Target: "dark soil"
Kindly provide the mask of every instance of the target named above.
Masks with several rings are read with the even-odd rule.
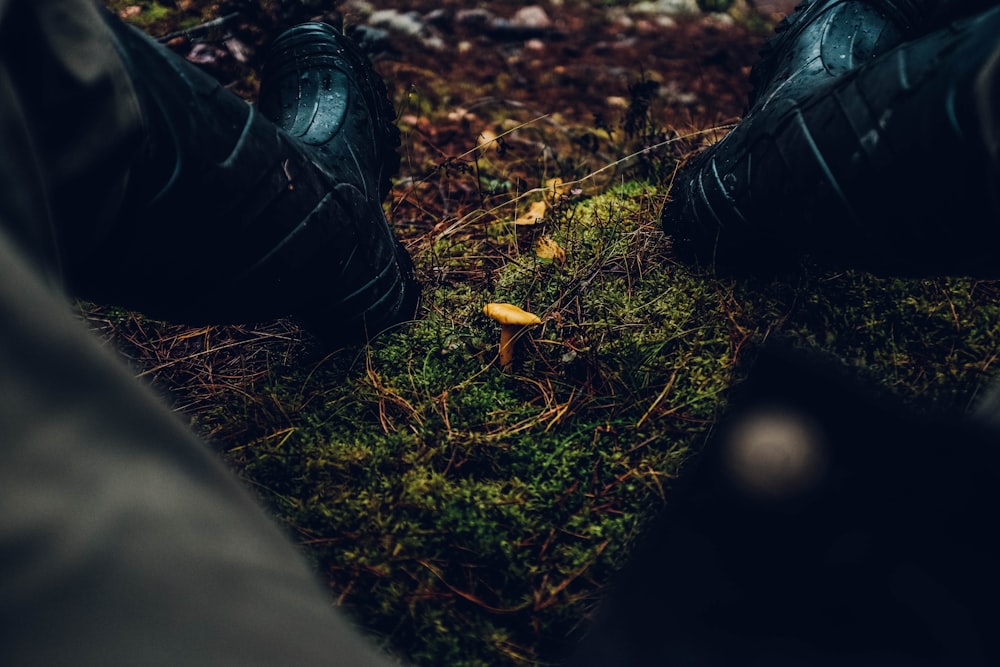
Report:
[[[383,0],[368,2],[317,3],[304,0],[273,2],[231,1],[214,4],[182,0],[172,4],[188,12],[195,27],[179,31],[175,18],[143,27],[250,99],[256,97],[256,73],[268,44],[285,28],[305,20],[323,20],[339,27],[362,43],[385,79],[403,130],[403,165],[394,198],[393,219],[405,243],[429,231],[443,219],[461,214],[463,206],[483,206],[482,175],[465,183],[450,181],[445,194],[438,185],[418,189],[438,170],[470,169],[469,151],[482,141],[484,130],[499,134],[520,122],[549,133],[532,138],[535,145],[544,144],[551,158],[560,161],[558,175],[582,175],[641,149],[680,135],[733,123],[744,111],[750,68],[773,26],[794,3],[790,0],[770,0],[700,3],[709,7],[730,6],[730,13],[706,12],[664,18],[662,14],[633,12],[633,3],[544,1],[537,4],[551,22],[544,27],[512,28],[507,24],[526,4],[509,0],[475,4],[458,0],[411,0],[405,4]],[[502,174],[491,175],[507,188],[534,187],[539,179],[536,150],[529,165],[507,164]],[[398,26],[373,25],[371,11],[391,10],[421,26],[417,34],[408,34]],[[674,155],[683,155],[703,143],[699,134],[693,140],[670,145]],[[203,26],[212,17],[217,25]]]

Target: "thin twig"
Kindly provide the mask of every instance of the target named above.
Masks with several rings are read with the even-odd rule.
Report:
[[[158,42],[164,43],[181,36],[188,37],[193,34],[222,26],[242,15],[238,12],[234,12],[185,29],[174,31],[163,35],[156,38]]]

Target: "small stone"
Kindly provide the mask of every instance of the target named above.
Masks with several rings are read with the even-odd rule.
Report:
[[[442,50],[446,46],[444,40],[425,24],[417,12],[408,12],[404,13],[394,9],[386,9],[373,12],[368,19],[368,24],[374,27],[409,36],[418,38],[425,47],[435,50]]]
[[[656,0],[639,2],[631,7],[634,12],[652,14],[683,15],[686,14],[697,14],[701,13],[698,5],[697,0]]]
[[[520,8],[510,20],[510,24],[515,27],[529,30],[540,31],[550,30],[554,24],[542,7],[535,5]]]
[[[368,20],[369,25],[378,27],[409,35],[416,36],[420,34],[424,29],[424,25],[419,19],[419,17],[409,13],[402,13],[394,9],[385,9],[373,12],[370,16]]]

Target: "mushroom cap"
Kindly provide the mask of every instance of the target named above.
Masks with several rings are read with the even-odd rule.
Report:
[[[541,320],[538,316],[523,310],[515,305],[504,303],[489,303],[484,306],[483,311],[485,315],[499,322],[503,325],[521,325],[521,326],[541,324]]]

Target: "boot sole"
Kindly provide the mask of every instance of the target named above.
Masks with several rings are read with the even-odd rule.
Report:
[[[272,81],[279,81],[288,74],[289,68],[294,72],[299,53],[331,58],[335,65],[346,72],[351,82],[360,90],[365,104],[374,121],[373,132],[376,144],[376,154],[382,158],[382,171],[377,186],[378,200],[383,202],[391,187],[391,180],[398,172],[400,164],[398,149],[401,144],[401,134],[395,123],[396,114],[384,82],[374,69],[369,59],[352,40],[331,26],[314,22],[296,26],[286,31],[276,39],[271,49],[272,55],[265,64],[261,86],[262,112],[274,123],[281,126],[280,110],[266,103],[267,91],[272,88]]]

